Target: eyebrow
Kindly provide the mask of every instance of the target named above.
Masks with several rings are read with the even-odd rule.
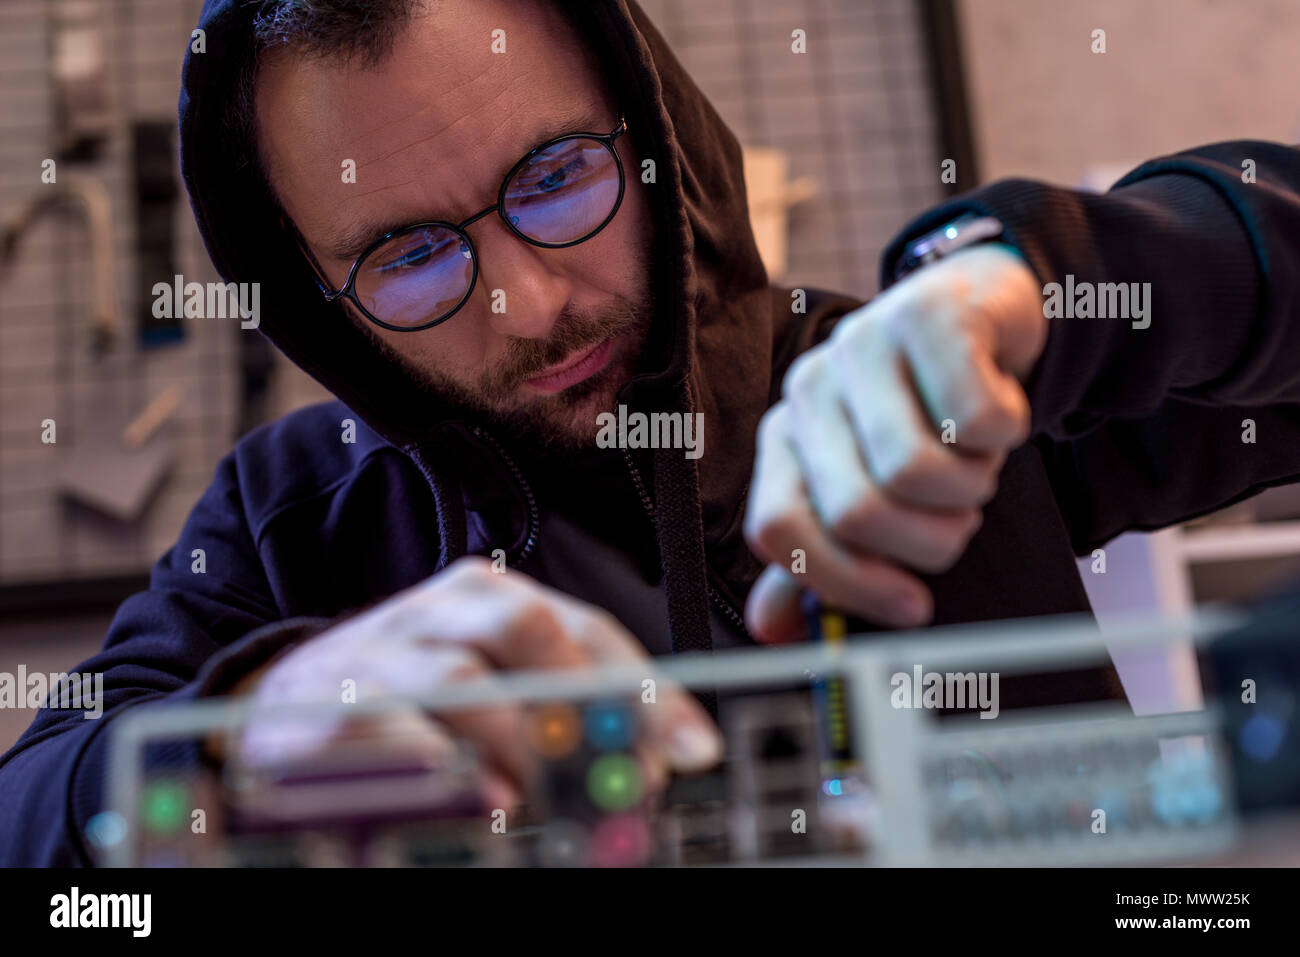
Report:
[[[390,233],[420,222],[439,221],[460,222],[460,219],[445,218],[434,215],[405,215],[365,219],[345,227],[321,247],[330,258],[350,264],[382,237]],[[600,126],[608,120],[596,121],[590,109],[580,109],[547,121],[530,141],[535,145],[530,150],[559,137],[576,133],[596,133],[603,136],[610,131]],[[610,130],[618,123],[616,116]],[[514,162],[526,155],[522,154]],[[508,169],[502,172],[503,177]]]

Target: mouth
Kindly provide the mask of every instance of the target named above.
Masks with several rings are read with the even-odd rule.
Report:
[[[560,392],[589,378],[600,372],[607,364],[611,356],[614,340],[612,336],[602,342],[544,370],[539,375],[525,380],[525,384],[532,389],[545,394],[554,394]]]

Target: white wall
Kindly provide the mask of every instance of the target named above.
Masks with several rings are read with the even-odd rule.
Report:
[[[1088,166],[1115,161],[1135,162],[1216,140],[1251,138],[1300,143],[1300,2],[1288,0],[957,0],[977,150],[983,180],[1015,175],[1077,184]],[[1106,30],[1107,53],[1090,53],[1092,30]]]

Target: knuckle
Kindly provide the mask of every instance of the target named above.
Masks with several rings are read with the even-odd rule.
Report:
[[[894,342],[902,341],[909,332],[914,329],[917,322],[922,321],[927,312],[925,297],[917,290],[913,288],[906,290],[900,290],[900,295],[891,308],[882,310],[878,317],[877,321],[882,331]]]
[[[975,365],[978,352],[984,351],[984,347],[977,344],[967,328],[957,328],[952,330],[945,340],[945,348],[948,353],[957,360],[956,364],[961,368],[970,368]]]
[[[926,444],[912,441],[895,459],[881,463],[876,477],[880,487],[886,494],[895,497],[931,477],[941,466],[941,454]]]
[[[999,487],[996,475],[992,475],[979,490],[975,496],[972,504],[981,507],[985,506],[995,498]]]
[[[948,531],[938,537],[929,551],[924,565],[918,565],[920,570],[928,572],[941,572],[950,569],[962,556],[981,523],[981,516],[978,510],[973,510],[960,524],[956,524]]]
[[[751,549],[761,557],[766,558],[767,552],[761,541],[761,531],[764,525],[764,520],[758,517],[756,510],[752,508],[747,511],[742,527],[743,537]]]
[[[884,311],[876,304],[869,304],[846,314],[833,328],[827,342],[837,346],[846,343],[855,345],[878,335],[880,326],[879,318]]]
[[[623,626],[616,616],[603,607],[593,606],[583,606],[585,623],[589,631],[611,632],[615,633],[623,631]]]
[[[866,321],[870,310],[869,306],[862,306],[844,314],[831,330],[828,341],[837,342],[853,336],[858,328]]]
[[[829,369],[841,382],[850,383],[863,378],[866,364],[883,357],[892,346],[880,335],[877,324],[864,322],[851,327],[838,327],[832,335],[827,358]]]
[[[753,549],[762,557],[769,560],[797,535],[798,521],[792,511],[782,511],[765,516],[747,515],[745,523],[745,537]]]
[[[898,296],[888,309],[883,309],[877,318],[883,331],[893,342],[902,342],[915,333],[923,325],[932,322],[939,306],[939,300],[930,283],[914,283],[905,287],[900,286]],[[919,278],[924,273],[917,273]]]
[[[783,394],[788,397],[806,395],[817,385],[823,374],[823,361],[819,350],[815,348],[803,353],[794,360],[786,374],[783,384]]]
[[[788,405],[783,401],[779,401],[761,415],[758,430],[758,443],[760,447],[783,440],[786,421],[789,411]]]
[[[491,561],[484,556],[474,555],[470,555],[459,558],[449,565],[441,576],[445,582],[472,585],[484,584],[493,580],[495,576],[492,570]]]
[[[608,646],[611,641],[618,642],[632,637],[620,620],[609,611],[598,606],[584,606],[580,620],[579,644],[589,647],[595,645]],[[643,650],[639,642],[632,640],[626,643],[637,651]]]
[[[881,538],[890,507],[879,494],[867,493],[829,507],[824,517],[828,527],[835,538],[861,545],[868,545]]]
[[[963,553],[967,540],[954,535],[947,535],[931,544],[913,560],[917,570],[928,573],[938,573],[948,570]]]
[[[959,436],[965,431],[984,436],[1013,435],[1019,428],[1017,412],[1001,404],[991,395],[983,391],[979,396],[968,399],[962,415],[957,419]]]
[[[965,303],[969,293],[965,283],[956,277],[932,275],[911,290],[904,308],[893,310],[888,318],[890,332],[897,342],[910,342],[922,349],[964,350],[968,352],[972,345],[963,325],[962,319],[966,309]]]
[[[481,656],[467,649],[446,649],[445,653],[454,657],[445,671],[446,679],[453,682],[471,681],[487,677],[492,673],[492,669]]]
[[[529,656],[552,657],[565,645],[567,638],[561,616],[557,608],[550,602],[537,598],[516,602],[507,615],[505,634],[507,644],[512,652],[525,653]]]
[[[975,498],[974,505],[983,506],[993,499],[997,493],[999,486],[999,481],[1004,456],[989,456],[983,463],[983,482]]]
[[[1005,452],[989,457],[985,464],[985,481],[977,497],[976,505],[981,506],[985,505],[995,497],[998,491],[1001,474],[1006,460]]]

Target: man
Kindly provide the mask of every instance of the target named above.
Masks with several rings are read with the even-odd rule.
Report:
[[[0,767],[0,854],[9,863],[84,863],[86,821],[100,805],[108,725],[130,705],[235,691],[269,702],[334,698],[349,679],[362,696],[429,688],[502,669],[574,667],[798,637],[798,585],[881,628],[1088,610],[1074,558],[1124,530],[1176,523],[1300,474],[1299,273],[1300,156],[1256,141],[1207,147],[1144,165],[1104,197],[1019,181],[994,184],[919,218],[885,252],[884,281],[941,235],[960,248],[909,274],[866,307],[841,296],[769,288],[749,230],[738,145],[636,6],[621,1],[584,5],[576,19],[543,1],[331,2],[213,3],[203,10],[206,52],[187,55],[180,109],[183,175],[211,258],[226,281],[261,281],[264,333],[341,401],[299,411],[248,436],[230,453],[145,592],[122,604],[101,654],[77,669],[105,672],[105,720],[44,711]],[[515,712],[391,718],[406,743],[440,753],[452,733],[471,739],[484,759],[490,801],[516,802],[530,775]],[[693,697],[671,694],[653,712],[643,763],[652,783],[717,761],[718,733]],[[1149,320],[1046,318],[1044,283],[1150,283]],[[618,408],[678,417],[684,448],[607,448],[598,416]],[[356,727],[285,728],[263,721],[237,745],[250,763],[318,752]],[[1019,704],[1118,695],[1112,673],[1087,684],[1043,681],[1019,691]],[[1254,420],[1257,443],[1241,444],[1242,419]],[[1256,163],[1258,183],[1241,182],[1245,158]]]

